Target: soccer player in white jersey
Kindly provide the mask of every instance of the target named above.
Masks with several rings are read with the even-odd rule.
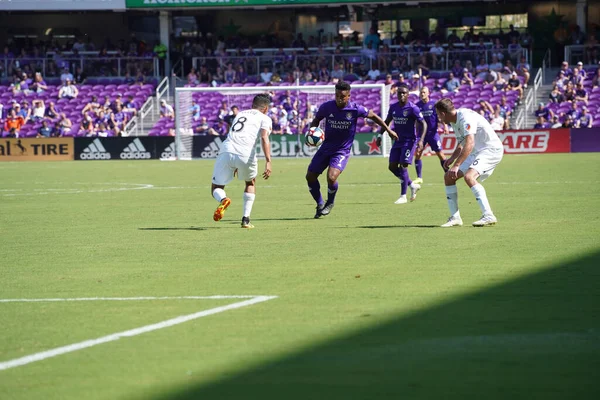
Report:
[[[258,140],[262,138],[262,147],[266,162],[264,171],[262,175],[264,179],[268,179],[271,174],[271,163],[269,135],[272,129],[272,120],[266,115],[272,98],[267,94],[259,94],[253,98],[252,109],[242,111],[237,114],[232,122],[227,138],[223,143],[221,151],[216,160],[213,171],[211,192],[213,196],[219,203],[213,217],[215,221],[221,220],[226,210],[232,202],[224,190],[225,186],[233,180],[236,170],[239,179],[245,181],[245,188],[243,196],[243,216],[241,224],[241,228],[255,228],[250,222],[250,216],[255,197],[255,179],[257,175],[258,164],[256,156],[256,145]]]
[[[457,146],[451,157],[445,161],[444,167],[449,169],[445,175],[445,185],[446,195],[451,215],[446,223],[442,227],[462,226],[462,221],[458,207],[456,181],[463,177],[473,193],[481,209],[483,216],[477,221],[473,222],[473,226],[479,227],[493,225],[498,221],[492,211],[484,188],[478,181],[483,181],[490,176],[503,157],[504,149],[501,141],[487,120],[475,111],[464,108],[455,109],[451,99],[445,98],[436,103],[435,107],[441,122],[452,125],[457,141]]]

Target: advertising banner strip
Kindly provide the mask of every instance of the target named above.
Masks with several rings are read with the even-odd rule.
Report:
[[[126,8],[165,8],[198,7],[240,7],[263,6],[273,6],[327,4],[362,3],[384,3],[380,0],[377,1],[371,0],[292,0],[126,0]]]
[[[576,152],[600,152],[600,128],[580,128],[578,129],[571,129],[571,151],[575,153]]]
[[[0,161],[62,161],[74,159],[74,145],[73,138],[4,138],[0,140]]]
[[[102,10],[108,11],[121,10],[125,10],[125,0],[76,0],[78,1],[69,0],[0,0],[0,10],[5,11],[49,11]]]
[[[151,159],[170,158],[174,157],[174,137],[115,137],[103,138],[99,137],[91,138],[75,138],[75,160],[144,160]]]

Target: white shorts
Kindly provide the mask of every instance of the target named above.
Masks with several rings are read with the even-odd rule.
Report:
[[[482,182],[492,175],[495,168],[500,162],[502,159],[504,151],[503,149],[496,150],[490,149],[485,149],[476,154],[470,154],[464,162],[460,165],[459,169],[464,174],[471,168],[477,171],[479,174],[478,180]]]
[[[225,152],[221,152],[217,157],[214,167],[212,179],[212,183],[216,185],[224,186],[228,184],[233,180],[235,171],[237,170],[238,179],[246,181],[250,181],[256,178],[258,164],[255,156],[246,158],[239,155]]]

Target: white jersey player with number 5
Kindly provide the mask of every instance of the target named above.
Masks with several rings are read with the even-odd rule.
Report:
[[[271,163],[269,135],[272,129],[272,121],[266,114],[272,98],[267,94],[259,94],[253,98],[252,109],[239,112],[232,122],[227,138],[223,143],[221,151],[216,160],[212,177],[211,191],[214,198],[218,201],[219,205],[213,215],[213,220],[218,221],[222,219],[225,211],[231,203],[224,190],[225,186],[233,180],[236,170],[239,179],[245,181],[245,188],[243,198],[243,209],[242,228],[251,228],[255,227],[250,223],[250,216],[255,197],[255,179],[257,175],[258,165],[256,155],[257,140],[262,139],[262,146],[266,163],[263,178],[268,179],[271,174]]]
[[[478,227],[493,225],[498,221],[492,211],[484,188],[478,181],[483,181],[489,177],[502,159],[504,151],[503,144],[490,124],[484,117],[472,110],[464,108],[455,109],[451,99],[446,98],[437,102],[435,108],[441,121],[452,126],[457,139],[457,146],[452,156],[445,161],[444,167],[449,168],[445,176],[446,194],[451,216],[442,227],[460,226],[463,224],[458,207],[456,181],[463,177],[473,193],[482,211],[482,217],[472,225]]]

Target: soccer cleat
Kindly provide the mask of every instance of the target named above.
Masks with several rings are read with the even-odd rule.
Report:
[[[413,182],[410,187],[411,193],[410,200],[411,202],[415,201],[417,194],[417,193],[421,188],[421,186],[413,181]]]
[[[222,219],[226,209],[228,208],[231,203],[231,201],[229,198],[225,197],[226,198],[222,199],[219,205],[215,211],[213,217],[214,221],[219,221]]]
[[[243,228],[250,229],[254,228],[254,226],[250,221],[249,217],[244,217],[242,218],[241,227]]]
[[[423,179],[419,177],[420,178],[416,178],[414,181],[413,179],[413,183],[419,185],[423,184]]]
[[[496,225],[497,221],[496,217],[493,215],[484,215],[477,221],[473,222],[472,226],[476,227],[480,227]]]
[[[321,216],[325,216],[329,215],[334,205],[333,203],[326,203],[325,205],[320,212]]]
[[[463,222],[460,216],[451,216],[445,224],[441,225],[441,227],[445,228],[449,227],[458,226],[462,226],[463,224]]]
[[[406,204],[408,202],[406,196],[407,195],[401,195],[400,198],[395,201],[394,204]]]
[[[321,217],[321,211],[323,210],[324,206],[323,204],[318,204],[316,207],[316,212],[314,218],[317,219]]]

